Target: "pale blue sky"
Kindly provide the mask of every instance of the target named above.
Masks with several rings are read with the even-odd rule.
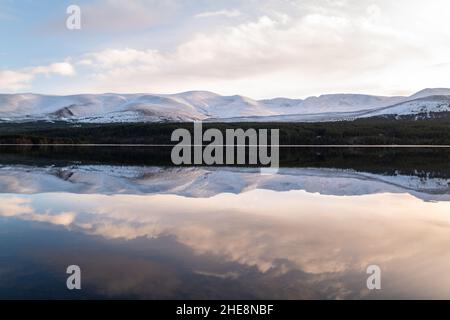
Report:
[[[257,98],[280,96],[302,97],[324,93],[352,92],[393,95],[410,93],[425,87],[450,87],[448,76],[450,69],[450,32],[448,26],[450,15],[450,3],[445,0],[334,0],[133,0],[73,0],[0,0],[0,92],[33,92],[55,94],[64,94],[92,92],[140,92],[169,93],[190,90],[209,90],[224,94],[242,94]],[[79,5],[82,13],[82,30],[68,30],[66,26],[66,8],[72,4]]]

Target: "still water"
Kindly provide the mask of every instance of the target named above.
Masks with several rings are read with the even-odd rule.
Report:
[[[450,181],[439,165],[439,173],[428,171],[402,173],[391,167],[386,171],[311,166],[282,168],[276,175],[261,175],[257,168],[233,168],[179,167],[144,165],[96,164],[85,162],[57,165],[47,159],[36,164],[22,161],[3,161],[0,165],[0,298],[43,298],[222,299],[309,299],[450,298]],[[66,267],[77,264],[82,269],[82,290],[69,291],[66,287]],[[368,290],[366,267],[377,264],[382,270],[381,290]]]

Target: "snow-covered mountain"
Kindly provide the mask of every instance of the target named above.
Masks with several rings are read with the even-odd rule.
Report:
[[[32,94],[0,94],[0,121],[64,120],[78,122],[97,122],[101,123],[118,122],[197,121],[195,120],[224,122],[245,121],[292,121],[297,122],[354,120],[353,119],[388,115],[395,116],[418,115],[450,111],[450,89],[437,88],[439,89],[426,89],[408,97],[397,96],[391,97],[351,94],[332,94],[308,98],[304,100],[298,99],[278,98],[258,101],[244,96],[222,96],[211,92],[201,91],[193,91],[175,94],[87,94],[64,96],[59,96]]]

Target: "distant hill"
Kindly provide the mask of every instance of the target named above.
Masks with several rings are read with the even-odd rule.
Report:
[[[235,122],[316,122],[352,120],[377,116],[399,116],[420,115],[422,120],[432,113],[450,112],[450,89],[438,88],[436,89],[426,89],[408,97],[396,96],[390,97],[355,94],[331,94],[303,99],[274,98],[276,99],[256,100],[242,96],[222,96],[208,91],[193,91],[175,94],[85,94],[65,96],[42,95],[29,93],[25,94],[0,94],[0,122],[48,121],[65,121],[85,123],[146,122],[187,122],[196,121]]]

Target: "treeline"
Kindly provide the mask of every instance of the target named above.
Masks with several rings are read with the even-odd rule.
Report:
[[[416,144],[450,145],[450,119],[446,118],[416,121],[412,119],[403,119],[399,120],[382,118],[370,118],[351,121],[316,123],[203,123],[203,129],[216,128],[224,132],[227,129],[247,128],[262,129],[280,129],[280,145],[334,145],[338,144],[355,145],[361,144],[370,145]],[[7,144],[164,144],[171,144],[170,138],[173,131],[178,128],[185,128],[193,132],[193,123],[138,123],[116,124],[80,124],[36,122],[18,124],[4,123],[0,124],[0,144]]]

